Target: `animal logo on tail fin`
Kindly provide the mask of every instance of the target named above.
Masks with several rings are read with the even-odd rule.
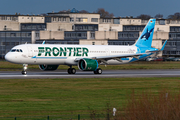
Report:
[[[143,36],[142,34],[141,39],[145,40],[145,41],[149,39],[150,36],[154,29],[153,27],[149,32],[147,27],[147,31]]]
[[[156,21],[156,19],[150,19],[142,32],[142,33],[139,37],[136,43],[135,42],[135,46],[140,47],[146,47],[151,48],[152,41],[153,37],[154,29]]]

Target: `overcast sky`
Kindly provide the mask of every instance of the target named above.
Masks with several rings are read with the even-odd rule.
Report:
[[[70,9],[75,8],[80,11],[81,10],[86,10],[90,12],[96,11],[99,8],[103,8],[110,13],[112,13],[116,16],[114,17],[123,16],[121,17],[130,16],[136,17],[141,14],[147,14],[153,17],[157,14],[163,14],[164,18],[165,18],[169,15],[173,14],[177,12],[180,12],[180,0],[0,0],[0,14],[11,14],[20,13],[25,15],[28,14],[35,14],[48,13],[53,11],[56,12],[63,10],[67,10]]]

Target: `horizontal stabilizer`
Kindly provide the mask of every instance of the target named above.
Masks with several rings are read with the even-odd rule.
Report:
[[[163,45],[161,49],[157,50],[159,49],[155,50],[147,50],[146,53],[152,52],[151,53],[155,52],[153,53],[163,51],[167,42],[167,40],[166,40]]]

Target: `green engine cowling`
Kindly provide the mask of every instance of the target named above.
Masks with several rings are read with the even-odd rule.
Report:
[[[44,71],[52,71],[57,69],[59,65],[39,65],[39,68]]]
[[[78,64],[78,68],[81,70],[86,71],[94,71],[98,68],[98,64],[97,60],[90,59],[86,58],[82,58],[84,59],[79,60]]]

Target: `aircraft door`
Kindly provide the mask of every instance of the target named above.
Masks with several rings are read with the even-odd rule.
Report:
[[[33,52],[32,47],[28,46],[28,57],[33,57]]]
[[[105,50],[106,52],[106,56],[109,56],[110,52],[109,49],[106,48]]]

